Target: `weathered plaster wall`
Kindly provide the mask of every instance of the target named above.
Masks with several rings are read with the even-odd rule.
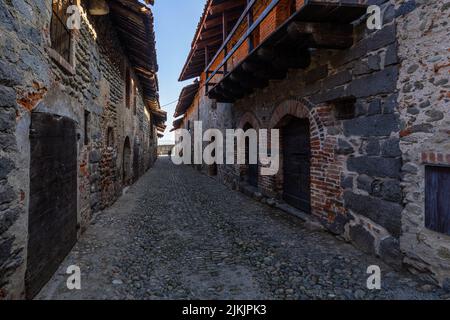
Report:
[[[450,166],[450,36],[450,2],[443,0],[435,0],[419,1],[396,1],[397,8],[403,9],[403,14],[397,18],[399,55],[401,66],[398,88],[399,92],[399,110],[402,122],[401,141],[401,149],[403,154],[402,181],[403,191],[405,195],[405,208],[402,215],[402,228],[401,247],[407,256],[405,261],[419,271],[431,271],[441,284],[450,287],[450,236],[425,229],[425,164],[433,164]]]

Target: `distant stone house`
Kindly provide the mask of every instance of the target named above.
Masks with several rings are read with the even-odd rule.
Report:
[[[91,15],[93,2],[81,0],[60,0],[10,1],[0,0],[0,299],[32,298],[48,280],[90,222],[93,214],[111,205],[122,193],[122,189],[134,181],[151,167],[157,156],[157,132],[163,130],[166,114],[159,108],[156,51],[151,8],[136,0],[107,0],[109,11],[101,15]],[[69,28],[67,22],[74,12],[72,5],[76,5],[81,13],[81,28]]]
[[[447,1],[438,0],[424,1],[298,1],[282,0],[230,1],[208,0],[193,41],[191,50],[179,80],[183,81],[196,78],[196,82],[184,88],[177,107],[173,127],[192,130],[194,121],[202,121],[204,131],[209,128],[280,129],[280,171],[274,176],[260,175],[261,165],[203,165],[201,169],[236,189],[251,191],[266,203],[288,205],[320,221],[330,232],[343,237],[368,253],[376,255],[397,268],[405,267],[433,278],[443,286],[450,286],[450,108],[449,72],[450,68],[450,36],[448,22],[450,11]],[[367,25],[367,6],[376,3],[382,12],[382,29],[370,30]]]

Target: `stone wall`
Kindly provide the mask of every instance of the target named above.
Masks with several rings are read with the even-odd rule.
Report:
[[[13,0],[0,2],[0,195],[0,298],[24,298],[24,276],[26,268],[27,246],[27,228],[29,191],[30,143],[29,138],[30,112],[45,112],[67,117],[76,121],[78,137],[78,223],[79,233],[86,229],[94,213],[112,204],[122,192],[122,155],[124,142],[126,137],[136,144],[140,161],[138,175],[143,174],[150,166],[156,155],[156,135],[150,136],[150,115],[145,109],[142,97],[139,93],[136,115],[129,109],[125,108],[125,68],[130,65],[108,16],[101,17],[83,16],[81,30],[72,32],[73,45],[72,65],[62,62],[50,48],[49,32],[51,15],[51,1],[39,0],[35,1]],[[89,137],[83,136],[86,131]]]
[[[342,235],[366,252],[379,255],[398,266],[401,260],[398,242],[401,226],[402,197],[400,185],[401,156],[399,146],[400,122],[396,105],[397,93],[396,86],[398,74],[395,15],[395,7],[386,1],[382,5],[384,21],[383,29],[375,32],[368,30],[364,21],[355,27],[356,42],[351,49],[340,51],[317,50],[312,52],[312,65],[306,70],[291,70],[284,81],[272,81],[269,86],[235,103],[236,117],[235,122],[250,112],[264,128],[272,129],[286,115],[309,119],[311,124],[311,144],[312,148],[311,171],[311,196],[312,214],[320,219],[332,232]],[[268,196],[281,199],[282,193],[282,168],[276,177],[260,177],[260,190]],[[346,107],[354,110],[346,115]]]
[[[405,208],[402,215],[402,226],[401,247],[408,257],[404,261],[417,271],[432,272],[434,277],[442,284],[450,288],[450,236],[425,229],[425,165],[437,165],[450,166],[450,86],[449,82],[450,62],[450,35],[449,31],[450,5],[448,1],[440,0],[429,0],[427,1],[395,1],[401,15],[397,16],[398,31],[397,35],[401,68],[398,86],[399,90],[399,110],[402,122],[401,141],[401,148],[403,156],[402,179],[403,191],[405,195]]]

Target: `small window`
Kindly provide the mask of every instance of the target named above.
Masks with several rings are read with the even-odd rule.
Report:
[[[85,109],[84,116],[84,145],[88,145],[90,141],[90,112],[86,110]]]
[[[425,189],[425,225],[428,229],[445,234],[450,235],[450,167],[427,166],[425,172],[426,177],[425,178],[426,182]]]
[[[67,27],[67,21],[69,17],[67,13],[67,8],[72,4],[72,0],[53,0],[52,5],[52,15],[50,31],[51,43],[51,47],[59,54],[70,64],[71,48],[71,31]]]

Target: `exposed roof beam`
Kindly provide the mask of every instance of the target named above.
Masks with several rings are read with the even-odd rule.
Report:
[[[209,14],[211,15],[215,15],[220,13],[224,11],[230,10],[235,8],[245,6],[247,2],[246,0],[234,0],[232,1],[226,1],[222,3],[211,6],[209,10]]]

